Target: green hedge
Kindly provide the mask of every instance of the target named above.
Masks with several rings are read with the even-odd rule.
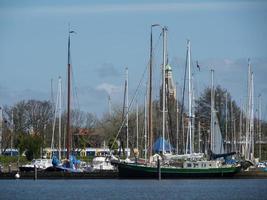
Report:
[[[0,156],[0,164],[3,166],[8,166],[10,164],[17,164],[19,161],[19,164],[24,164],[30,162],[28,161],[27,160],[25,156]]]

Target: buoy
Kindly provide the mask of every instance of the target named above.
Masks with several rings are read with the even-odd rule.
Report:
[[[20,174],[18,172],[15,174],[15,178],[18,179],[20,178]]]

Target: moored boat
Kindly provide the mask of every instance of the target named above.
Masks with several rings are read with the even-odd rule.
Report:
[[[192,86],[191,61],[191,49],[189,39],[187,42],[187,63],[189,79],[188,92],[189,95],[188,102],[189,111],[188,116],[188,130],[184,154],[178,156],[178,149],[176,155],[173,155],[172,148],[168,150],[165,146],[165,136],[169,132],[165,130],[167,126],[165,113],[166,111],[166,77],[166,71],[165,67],[167,66],[166,55],[166,34],[167,28],[156,24],[151,26],[151,42],[150,49],[151,47],[150,59],[149,90],[149,98],[148,103],[150,111],[149,110],[148,127],[149,149],[148,156],[149,160],[144,164],[120,162],[118,164],[119,178],[197,178],[220,177],[230,177],[241,171],[241,165],[237,161],[227,165],[226,158],[236,153],[235,152],[227,153],[224,151],[222,138],[215,108],[215,95],[213,83],[213,69],[212,72],[211,107],[211,123],[209,144],[207,146],[206,150],[213,152],[212,156],[204,155],[204,153],[195,153],[194,146],[194,131],[193,129],[194,123],[193,119],[194,115],[192,111]],[[152,148],[153,144],[153,129],[151,128],[152,114],[151,110],[152,104],[152,99],[151,101],[152,93],[151,77],[152,71],[152,27],[155,26],[159,26],[162,28],[163,44],[163,52],[162,87],[161,91],[162,97],[162,139],[162,148],[158,153],[162,156],[156,155],[157,161],[153,160],[155,156]],[[177,144],[177,150],[178,148],[178,142]],[[145,148],[145,153],[147,152]]]
[[[25,172],[34,171],[36,167],[37,169],[38,170],[44,170],[48,168],[53,166],[52,164],[52,160],[50,159],[36,159],[35,161],[35,159],[29,164],[23,165],[19,167],[19,170],[22,171],[27,171]]]
[[[227,177],[232,177],[241,170],[241,165],[233,166],[219,166],[215,167],[213,166],[209,166],[209,164],[213,165],[211,164],[215,161],[202,161],[200,162],[185,162],[183,167],[161,166],[160,169],[161,178],[169,178],[167,179],[176,178],[194,178]],[[146,165],[127,163],[118,163],[119,178],[159,178],[159,168],[156,166]]]

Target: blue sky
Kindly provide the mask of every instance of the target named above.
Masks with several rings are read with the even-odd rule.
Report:
[[[108,110],[107,94],[110,93],[113,104],[121,105],[122,101],[124,74],[125,67],[129,67],[129,74],[130,96],[132,96],[149,58],[149,44],[150,24],[157,23],[168,26],[168,49],[169,59],[172,65],[175,79],[181,86],[182,82],[187,39],[191,39],[193,61],[198,60],[201,67],[201,72],[195,71],[198,93],[210,83],[210,69],[214,67],[216,83],[229,90],[234,98],[238,103],[245,100],[246,92],[247,60],[250,56],[255,76],[255,97],[261,93],[263,100],[263,114],[266,119],[267,85],[265,79],[267,72],[267,28],[266,24],[267,14],[267,2],[262,1],[107,1],[49,1],[10,1],[0,0],[0,7],[0,104],[12,104],[22,99],[34,98],[39,99],[50,99],[50,81],[53,77],[55,91],[57,87],[57,78],[60,74],[65,79],[66,75],[67,53],[67,34],[69,21],[77,34],[72,36],[72,60],[75,83],[80,109],[100,115]],[[156,39],[160,33],[156,29],[154,33]],[[157,64],[159,69],[160,53],[158,53]]]

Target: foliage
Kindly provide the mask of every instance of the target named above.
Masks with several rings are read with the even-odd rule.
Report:
[[[0,161],[1,165],[5,166],[5,167],[9,165],[10,164],[15,164],[19,162],[21,164],[25,164],[27,161],[25,157],[23,156],[0,156]]]
[[[18,145],[20,153],[25,152],[26,157],[29,161],[33,159],[34,158],[39,158],[40,156],[40,150],[42,142],[42,140],[40,136],[36,134],[21,134],[19,138],[19,143]]]
[[[117,140],[116,142],[115,138],[113,138],[109,140],[108,145],[109,149],[116,151],[119,147],[118,146]]]
[[[59,128],[58,121],[58,116],[54,116],[55,109],[51,102],[47,101],[29,100],[27,101],[21,101],[10,107],[4,106],[4,119],[2,145],[3,149],[10,148],[11,138],[13,142],[13,147],[19,148],[21,153],[25,152],[29,160],[39,157],[41,147],[50,147],[52,138],[52,125],[54,120],[56,120],[54,139],[55,143],[54,147],[58,148],[58,136],[57,132]],[[114,142],[113,150],[118,149],[117,141],[120,141],[120,145],[125,149],[126,139],[126,131],[125,114],[120,106],[113,106],[112,112],[104,114],[102,118],[98,119],[94,114],[75,109],[71,111],[71,130],[73,135],[72,140],[72,148],[103,147],[104,140],[110,148]],[[240,121],[245,118],[245,114],[232,98],[230,93],[225,89],[217,85],[215,93],[215,107],[224,139],[232,140],[239,136],[232,133],[234,132],[238,133],[243,131],[240,127],[244,129],[245,126],[240,126]],[[179,145],[180,149],[184,149],[185,145],[188,120],[186,106],[181,114],[181,102],[177,110],[177,100],[168,98],[166,104],[168,112],[166,116],[167,123],[165,136],[169,139],[172,145],[176,147],[177,111],[179,109]],[[194,107],[195,111],[194,125],[197,127],[199,122],[201,127],[201,138],[203,142],[208,141],[210,124],[210,106],[211,102],[210,95],[210,88],[206,88],[196,102]],[[155,99],[152,106],[153,140],[162,135],[162,111],[160,99]],[[137,131],[136,120],[136,109],[130,109],[128,126],[129,136],[129,149],[136,148]],[[139,106],[139,131],[139,150],[144,149],[144,106]],[[66,134],[66,113],[62,113],[62,117],[61,130],[63,131],[61,141],[62,147],[67,138],[62,137]],[[267,123],[262,120],[262,140],[266,141]],[[267,156],[265,146],[262,151],[263,156]],[[255,129],[258,122],[255,117]],[[198,134],[195,134],[195,140],[198,140]],[[12,124],[12,112],[13,114],[14,124]],[[82,134],[83,130],[87,134]],[[226,116],[228,120],[226,125]],[[258,137],[256,133],[256,142]]]

